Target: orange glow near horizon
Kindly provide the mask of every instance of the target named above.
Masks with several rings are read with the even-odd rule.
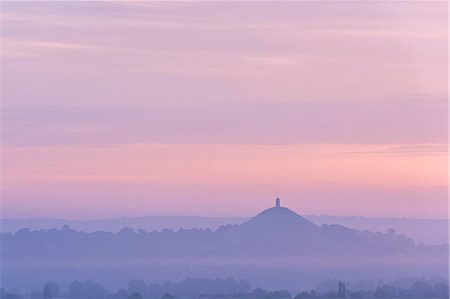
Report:
[[[418,190],[434,190],[442,195],[447,185],[447,157],[443,146],[434,148],[436,152],[423,152],[417,145],[359,145],[329,144],[272,146],[250,145],[145,145],[141,144],[106,148],[72,147],[48,148],[7,148],[3,150],[6,157],[4,181],[13,191],[24,185],[34,186],[35,194],[32,199],[21,198],[32,206],[36,196],[40,196],[39,203],[48,207],[55,195],[67,193],[64,189],[70,190],[71,197],[77,197],[76,204],[88,208],[92,203],[92,196],[103,197],[96,205],[99,209],[108,209],[113,203],[118,217],[122,210],[125,214],[138,215],[143,209],[152,214],[171,214],[161,203],[161,198],[170,198],[170,204],[184,208],[173,212],[195,215],[209,214],[234,216],[233,211],[249,193],[253,194],[240,209],[239,215],[247,215],[265,206],[260,202],[264,197],[269,200],[280,192],[294,208],[305,209],[311,214],[340,213],[346,215],[356,214],[358,210],[368,216],[446,217],[445,198],[433,196],[425,201],[418,200],[414,194]],[[394,190],[396,199],[376,199],[377,190]],[[217,201],[223,201],[228,196],[226,208],[220,211],[213,211]],[[398,211],[381,208],[384,200],[388,206],[393,204],[398,207]],[[6,204],[4,208],[12,211],[19,210],[13,202]],[[343,198],[348,192],[356,192],[361,195]],[[200,191],[202,194],[210,192],[211,196],[196,197]],[[309,198],[298,198],[306,190]],[[128,206],[138,203],[133,210]],[[368,196],[367,201],[358,196]],[[158,198],[154,198],[151,193],[158,194]],[[118,188],[122,188],[122,192],[116,193]],[[126,195],[132,193],[133,199]],[[322,198],[325,189],[326,196]]]
[[[284,204],[303,214],[444,218],[448,216],[447,192],[448,116],[448,3],[441,1],[256,1],[189,1],[185,2],[85,1],[6,1],[2,6],[2,153],[2,217],[31,217],[90,218],[144,215],[208,215],[249,216],[272,204],[274,197],[281,197]]]

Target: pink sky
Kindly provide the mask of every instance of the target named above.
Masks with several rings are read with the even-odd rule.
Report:
[[[3,48],[3,124],[2,217],[37,217],[88,218],[145,215],[251,215],[271,204],[276,196],[281,196],[284,204],[301,213],[316,214],[442,218],[447,216],[447,2],[141,2],[11,2],[2,4]]]

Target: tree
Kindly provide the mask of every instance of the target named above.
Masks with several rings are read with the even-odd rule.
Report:
[[[42,295],[44,299],[51,299],[59,296],[59,291],[60,289],[58,285],[54,282],[49,281],[44,284]]]
[[[100,284],[96,283],[92,281],[82,281],[74,280],[68,287],[68,297],[77,298],[96,298],[103,297],[107,295],[107,292],[104,287]]]
[[[346,296],[346,290],[345,283],[340,281],[339,280],[338,287],[338,297],[341,298],[345,298]]]
[[[128,290],[130,293],[131,294],[136,293],[140,293],[141,295],[145,295],[147,292],[148,286],[144,281],[140,280],[130,280],[128,284]]]
[[[300,293],[295,296],[294,299],[300,299],[307,298],[311,298],[312,296],[311,294],[305,291],[304,291]]]
[[[46,283],[43,288],[43,298],[46,299],[51,299],[53,298],[52,293],[50,287],[48,283]]]
[[[168,293],[166,293],[160,298],[163,299],[173,299],[176,298],[172,295]]]
[[[449,287],[447,284],[443,283],[438,283],[434,285],[433,290],[434,295],[440,297],[449,297]]]
[[[266,298],[283,299],[289,299],[292,297],[289,291],[285,290],[274,290],[276,291],[269,292],[266,296]]]
[[[396,230],[392,228],[391,228],[387,230],[387,234],[391,236],[397,235],[396,234]]]
[[[414,284],[410,287],[409,291],[412,296],[420,296],[424,297],[432,295],[433,291],[432,290],[432,286],[427,283],[423,281],[417,281],[413,283]]]
[[[143,299],[143,295],[142,297],[141,293],[137,292],[133,292],[132,294],[128,296],[128,299]]]

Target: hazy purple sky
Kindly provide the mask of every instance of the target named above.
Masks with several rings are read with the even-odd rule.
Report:
[[[301,213],[374,216],[447,217],[447,2],[93,2],[71,2],[2,2],[2,6],[3,192],[3,217],[42,217],[87,218],[129,215],[251,215],[272,203],[274,197],[281,196],[284,204]]]

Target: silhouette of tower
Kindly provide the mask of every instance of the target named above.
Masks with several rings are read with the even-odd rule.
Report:
[[[280,199],[278,198],[276,198],[275,208],[276,206],[276,208],[280,208]]]

